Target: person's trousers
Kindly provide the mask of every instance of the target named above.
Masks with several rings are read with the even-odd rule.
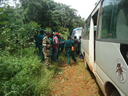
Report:
[[[76,59],[73,51],[69,52],[66,53],[67,57],[67,62],[70,66],[70,55],[75,62],[76,62]]]
[[[51,65],[51,61],[50,57],[51,56],[47,57],[47,55],[45,51],[44,52],[44,48],[43,51],[45,60],[45,64],[46,68],[49,68],[49,65]],[[51,50],[47,50],[48,54],[50,55],[50,51]]]
[[[74,53],[76,57],[77,55],[77,48],[79,47],[74,47]]]
[[[42,51],[43,47],[40,45],[38,45],[39,50],[40,54],[40,59],[44,59],[44,55]]]
[[[55,48],[54,51],[54,59],[57,63],[58,61],[57,57],[58,55],[58,48]]]
[[[50,55],[50,59],[52,59],[53,55],[53,48],[51,46]]]

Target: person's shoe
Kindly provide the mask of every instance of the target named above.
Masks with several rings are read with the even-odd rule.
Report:
[[[68,69],[69,68],[72,66],[68,65]]]
[[[47,66],[44,68],[49,69],[49,66]]]
[[[78,64],[78,61],[76,59],[75,63]]]
[[[42,63],[43,62],[43,58],[40,62]]]

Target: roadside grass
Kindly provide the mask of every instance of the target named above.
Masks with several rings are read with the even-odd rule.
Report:
[[[51,95],[52,90],[51,85],[54,85],[55,82],[53,78],[60,72],[62,71],[59,67],[64,61],[65,63],[63,56],[64,53],[61,53],[59,59],[60,60],[59,63],[52,61],[52,64],[49,69],[45,69],[44,61],[43,63],[40,62],[40,58],[38,50],[34,48],[34,45],[31,46],[31,47],[23,49],[20,49],[12,53],[11,54],[8,50],[2,51],[1,50],[0,59],[0,96],[46,96]]]

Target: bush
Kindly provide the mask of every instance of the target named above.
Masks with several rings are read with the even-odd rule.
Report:
[[[43,63],[40,63],[39,57],[35,54],[34,53],[35,50],[34,47],[30,47],[32,48],[27,48],[20,50],[18,50],[17,54],[11,55],[9,51],[1,51],[2,54],[0,56],[0,71],[1,69],[0,75],[1,73],[0,82],[0,96],[4,96],[2,95],[9,96],[17,96],[21,95],[26,96],[38,96],[42,94],[44,96],[45,96],[49,95],[52,89],[50,87],[54,80],[53,79],[55,76],[60,70],[58,66],[59,65],[55,63],[57,62],[52,61],[52,65],[51,65],[49,70],[45,69],[44,61]],[[60,56],[61,62],[59,63],[63,63],[64,61],[63,56]]]

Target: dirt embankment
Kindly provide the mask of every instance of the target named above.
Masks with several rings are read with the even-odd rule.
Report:
[[[63,64],[60,68],[64,70],[58,74],[55,79],[55,82],[56,80],[54,87],[53,85],[53,89],[52,96],[104,96],[102,92],[98,86],[95,79],[94,75],[89,70],[85,68],[83,60],[81,59],[82,60],[78,60],[78,64],[75,64],[71,59],[71,66],[70,68],[66,67],[69,65],[67,64]]]

